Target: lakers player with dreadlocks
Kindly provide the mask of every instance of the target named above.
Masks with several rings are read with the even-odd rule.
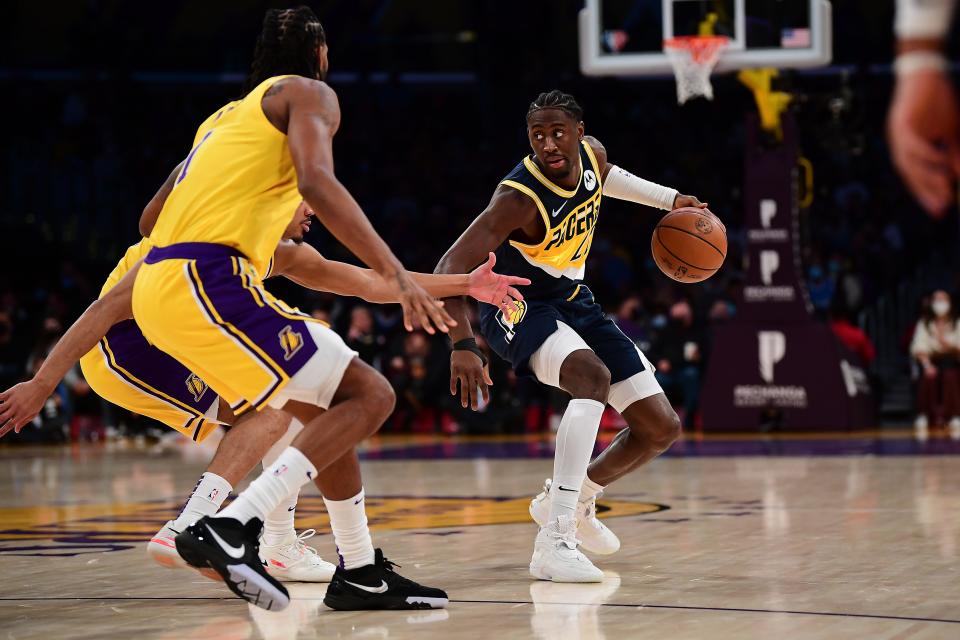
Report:
[[[379,276],[402,306],[406,328],[411,329],[414,319],[445,331],[453,321],[395,257],[334,173],[332,141],[342,117],[336,94],[323,80],[328,66],[326,37],[318,18],[308,7],[267,11],[244,97],[223,106],[199,125],[192,148],[174,177],[150,239],[153,245],[137,272],[132,293],[132,313],[145,338],[202,379],[230,408],[238,421],[267,421],[277,409],[298,419],[305,427],[257,479],[216,517],[204,516],[175,536],[176,551],[191,566],[216,570],[235,594],[262,608],[276,611],[289,605],[289,592],[261,566],[257,543],[265,518],[303,485],[314,480],[325,497],[338,504],[333,534],[341,559],[323,601],[334,609],[414,609],[446,606],[446,593],[405,579],[371,542],[364,510],[364,494],[354,445],[378,429],[393,409],[394,397],[388,381],[358,358],[332,330],[263,292],[261,279],[299,201],[305,201],[319,222]]]
[[[545,384],[563,389],[572,396],[558,428],[553,476],[530,505],[530,513],[540,526],[529,571],[535,578],[560,582],[600,582],[603,575],[578,548],[605,555],[619,550],[619,539],[596,518],[595,499],[604,487],[665,451],[680,433],[680,421],[657,382],[650,362],[602,311],[582,279],[604,195],[666,210],[687,206],[706,207],[696,198],[644,180],[609,162],[605,148],[597,139],[584,135],[583,111],[571,95],[556,91],[540,94],[527,110],[527,135],[534,154],[523,159],[499,184],[489,204],[439,262],[437,273],[465,273],[482,262],[488,251],[494,251],[498,262],[508,272],[531,280],[516,311],[509,312],[481,303],[480,315],[481,331],[493,350],[520,374],[532,375]],[[451,358],[451,394],[460,393],[462,406],[478,407],[478,394],[488,398],[490,380],[485,371],[485,357],[477,347],[462,298],[448,299],[446,308],[458,324],[448,332],[454,343]],[[618,410],[629,424],[593,462],[589,461],[606,403]]]

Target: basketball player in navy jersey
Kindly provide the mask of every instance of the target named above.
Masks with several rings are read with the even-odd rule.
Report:
[[[585,137],[581,108],[570,94],[553,91],[539,95],[527,111],[527,134],[533,151],[497,187],[489,204],[439,262],[437,273],[465,273],[481,262],[493,250],[506,272],[531,279],[517,310],[509,314],[482,303],[480,310],[481,331],[493,350],[520,374],[532,375],[545,384],[563,389],[572,396],[557,432],[554,474],[530,506],[530,513],[540,526],[529,570],[534,577],[557,582],[601,582],[603,575],[578,548],[580,541],[587,551],[608,555],[619,549],[619,539],[595,516],[595,499],[605,486],[656,457],[680,435],[680,421],[655,378],[649,361],[603,312],[582,280],[604,195],[668,210],[686,206],[706,207],[698,199],[642,179],[608,163],[605,147],[593,137]],[[488,398],[490,382],[483,353],[477,348],[463,299],[447,299],[446,308],[459,324],[451,330],[451,394],[460,393],[462,405],[477,409],[479,397]],[[629,425],[593,463],[589,463],[605,404],[618,409]]]

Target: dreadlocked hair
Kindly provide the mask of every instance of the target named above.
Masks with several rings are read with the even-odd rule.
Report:
[[[539,94],[535,100],[530,105],[527,112],[527,119],[536,112],[545,109],[559,109],[565,112],[572,117],[578,122],[582,120],[583,116],[583,110],[572,95],[556,90]]]
[[[261,31],[257,39],[252,66],[244,87],[244,96],[266,79],[278,75],[298,75],[316,79],[320,79],[320,72],[317,51],[320,46],[326,42],[325,32],[317,16],[309,7],[303,5],[290,9],[271,9],[266,12]]]

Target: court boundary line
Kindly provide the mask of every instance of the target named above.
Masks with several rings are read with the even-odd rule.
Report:
[[[599,603],[595,604],[578,602],[542,602],[536,603],[530,600],[481,600],[449,599],[450,604],[541,604],[567,606],[588,606],[622,608],[640,608],[703,611],[755,613],[772,613],[777,614],[893,620],[955,624],[960,624],[960,619],[949,619],[873,614],[770,609],[653,604]],[[49,596],[45,597],[0,597],[0,602],[67,601],[241,601],[237,597],[224,596],[220,597],[214,596],[130,596],[108,597],[72,596]],[[294,598],[298,600],[320,600],[323,598]]]

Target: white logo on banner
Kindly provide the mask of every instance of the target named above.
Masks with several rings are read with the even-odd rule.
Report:
[[[760,252],[760,269],[762,282],[766,285],[772,285],[773,274],[780,268],[780,263],[779,252],[772,250],[765,250]]]
[[[785,355],[786,346],[785,333],[777,331],[758,331],[759,351],[759,367],[761,376],[764,381],[768,383],[772,383],[774,379],[774,368],[775,364],[782,360]]]
[[[768,229],[771,227],[772,219],[777,215],[777,202],[772,199],[762,199],[760,202],[760,212],[761,224],[763,228]]]

